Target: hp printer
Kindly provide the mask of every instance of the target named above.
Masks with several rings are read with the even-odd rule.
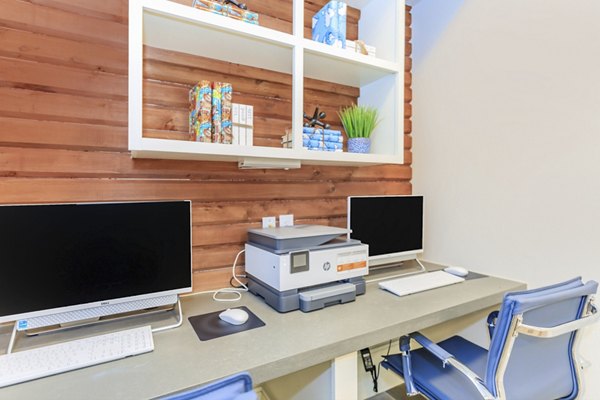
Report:
[[[264,298],[268,305],[280,312],[286,312],[298,309],[306,312],[326,307],[330,305],[349,302],[365,292],[365,282],[363,276],[368,274],[368,246],[357,240],[347,238],[348,229],[315,225],[297,225],[287,227],[256,229],[248,230],[248,241],[245,246],[246,258],[246,270],[249,291]]]

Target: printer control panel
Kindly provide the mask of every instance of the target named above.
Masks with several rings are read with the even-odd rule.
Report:
[[[301,251],[299,252],[292,252],[290,255],[290,273],[292,274],[300,272],[309,271],[309,251]]]

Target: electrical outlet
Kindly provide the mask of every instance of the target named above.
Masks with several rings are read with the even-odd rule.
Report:
[[[294,218],[293,214],[288,214],[286,215],[279,215],[279,226],[282,227],[289,226],[293,226],[294,224]]]
[[[275,228],[276,226],[276,217],[272,216],[268,216],[270,217],[263,217],[262,220],[262,227],[265,228]]]

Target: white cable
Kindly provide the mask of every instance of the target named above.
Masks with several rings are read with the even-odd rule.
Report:
[[[248,292],[248,287],[243,283],[239,280],[235,270],[238,259],[241,254],[245,252],[245,250],[241,250],[241,251],[237,253],[232,266],[232,276],[235,281],[242,287],[240,288],[223,288],[213,292],[213,300],[221,302],[228,302],[239,301],[242,297],[242,292]],[[237,296],[233,298],[218,298],[219,293],[232,293]]]

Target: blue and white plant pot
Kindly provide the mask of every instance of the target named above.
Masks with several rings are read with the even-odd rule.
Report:
[[[370,151],[371,140],[368,138],[358,137],[360,138],[348,138],[348,152],[355,153],[369,153]]]

